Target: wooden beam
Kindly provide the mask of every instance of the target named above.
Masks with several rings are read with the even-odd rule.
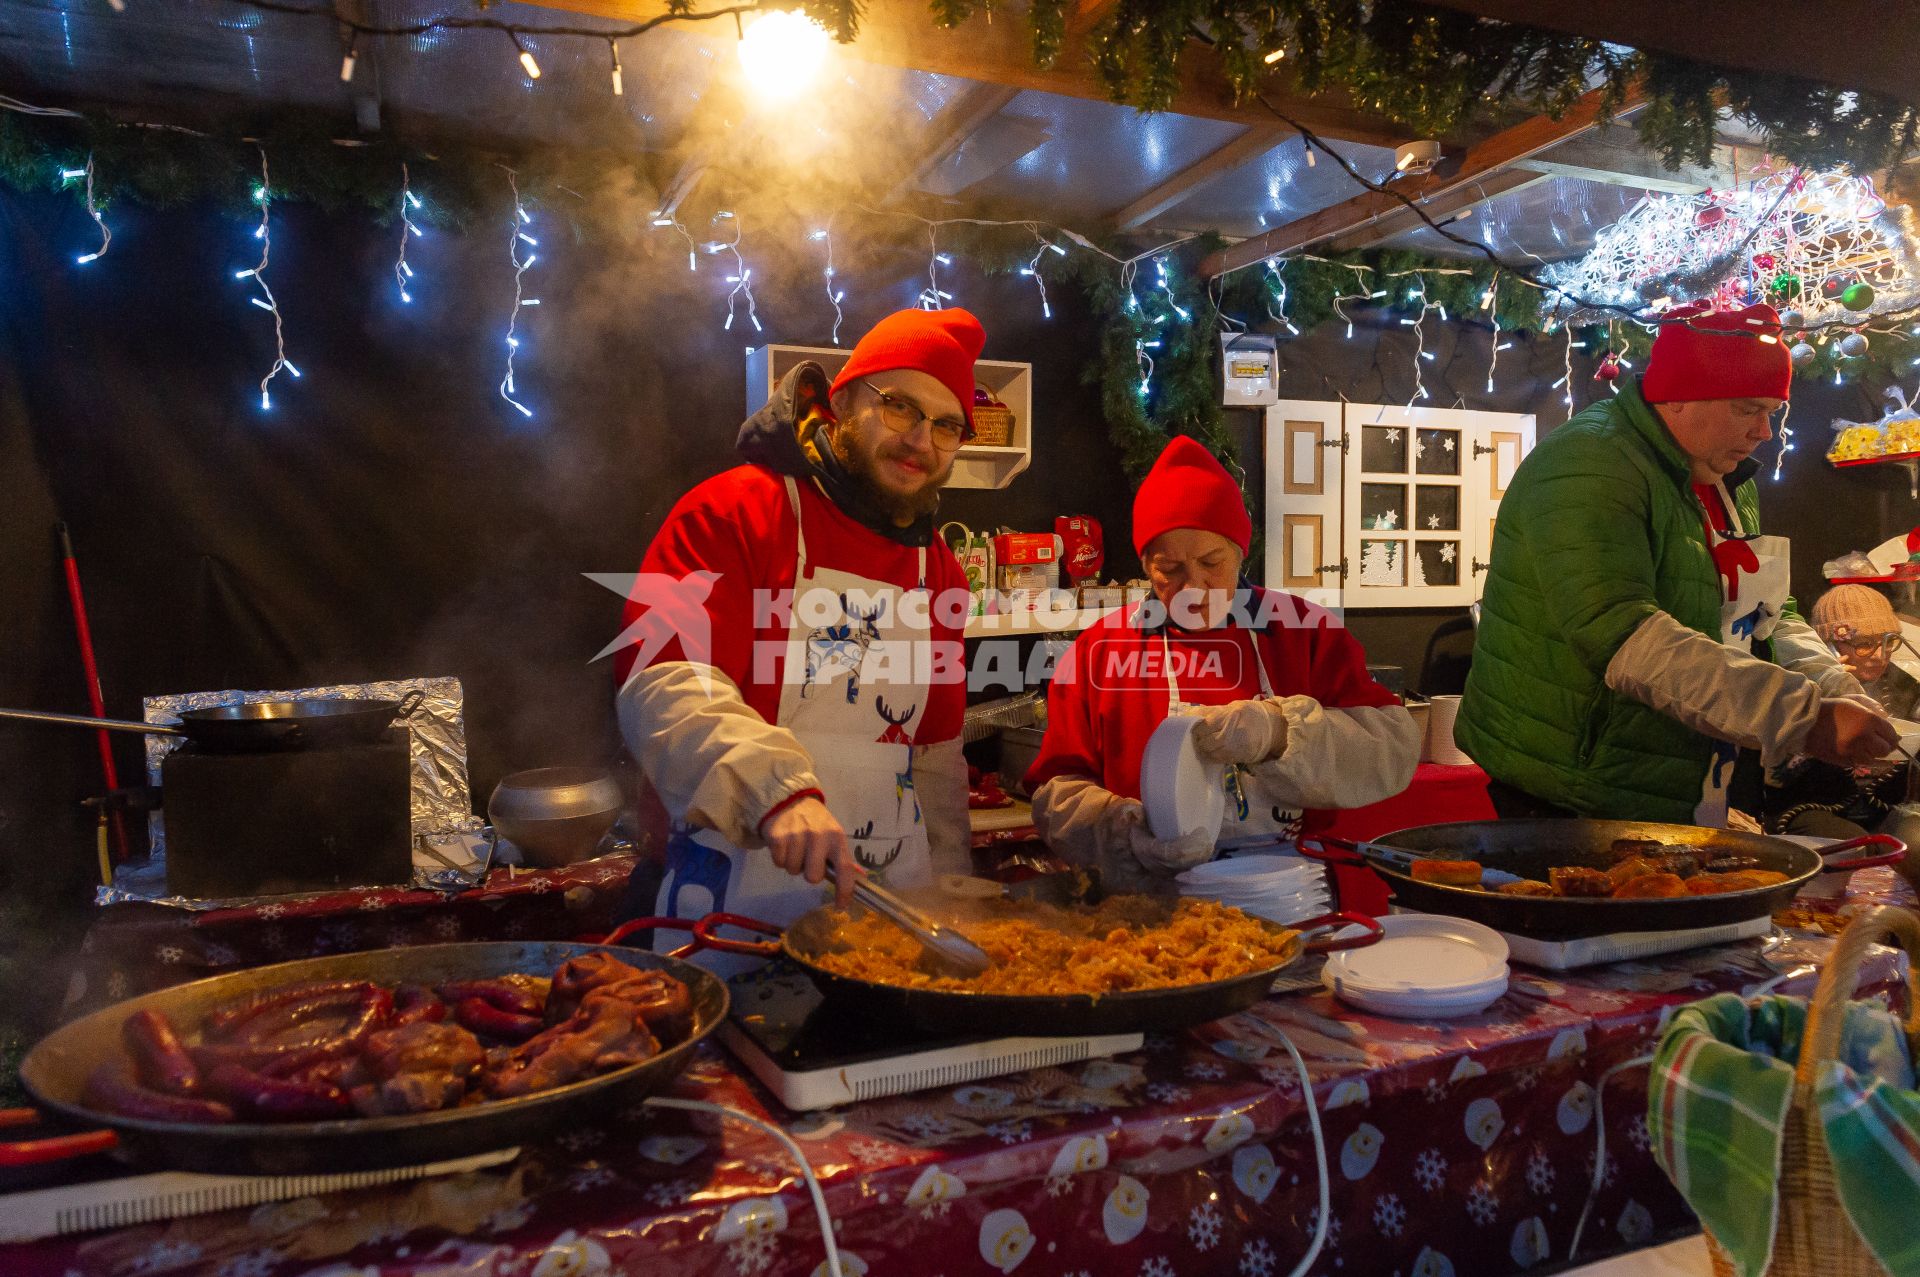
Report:
[[[1550,180],[1548,175],[1530,171],[1517,166],[1490,174],[1484,179],[1422,201],[1421,207],[1434,221],[1444,223],[1447,219],[1501,196]],[[1330,246],[1336,251],[1355,251],[1422,227],[1426,224],[1403,204],[1367,223],[1363,228],[1335,239]]]
[[[1532,117],[1469,148],[1457,161],[1446,161],[1432,174],[1398,183],[1393,189],[1423,206],[1443,195],[1485,184],[1493,174],[1582,133],[1596,125],[1603,93],[1597,90],[1585,95],[1558,120],[1543,116]],[[1300,218],[1211,255],[1201,266],[1209,278],[1277,255],[1298,250],[1373,225],[1406,205],[1392,193],[1365,191],[1349,199]],[[1625,105],[1638,105],[1637,97]]]
[[[878,64],[1104,102],[1110,100],[1092,68],[1083,36],[1071,32],[1053,68],[1038,68],[1032,63],[1027,25],[1005,11],[992,23],[978,17],[950,30],[933,25],[924,0],[871,0],[862,18],[859,37],[852,45],[839,47],[842,55]],[[1284,112],[1328,139],[1392,147],[1409,137],[1406,128],[1384,117],[1355,108],[1337,91],[1306,96],[1293,90],[1291,73],[1283,63],[1268,70],[1261,89]],[[1209,47],[1190,42],[1180,55],[1181,88],[1167,110],[1173,114],[1253,125],[1273,125],[1274,117],[1254,101],[1235,104],[1218,56]],[[630,23],[657,17],[666,10],[661,0],[528,0],[535,5]],[[720,32],[716,22],[695,27]],[[1465,137],[1441,140],[1465,142]]]
[[[1206,185],[1267,153],[1284,139],[1293,136],[1292,130],[1279,126],[1256,126],[1249,128],[1224,145],[1151,189],[1114,214],[1116,229],[1126,231],[1140,227]]]
[[[886,203],[898,199],[914,189],[964,144],[966,140],[1022,92],[1019,88],[994,84],[977,84],[971,86],[930,124],[928,143],[918,158],[908,165],[906,174],[885,198]]]

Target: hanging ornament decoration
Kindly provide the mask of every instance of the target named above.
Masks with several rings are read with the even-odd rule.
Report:
[[[1617,382],[1622,374],[1622,363],[1620,357],[1610,349],[1601,359],[1594,374],[1594,380],[1609,383]]]
[[[1838,348],[1841,355],[1850,358],[1860,358],[1866,355],[1868,348],[1868,339],[1864,334],[1856,332],[1847,335],[1839,341]]]
[[[1791,361],[1795,367],[1804,367],[1812,363],[1818,353],[1813,346],[1805,342],[1798,342],[1790,348],[1789,353]]]
[[[1550,266],[1542,275],[1549,284],[1596,303],[1642,308],[1651,318],[1661,297],[1672,303],[1703,300],[1725,309],[1757,300],[1794,301],[1805,326],[1858,322],[1862,312],[1896,313],[1920,306],[1920,222],[1908,206],[1891,207],[1876,193],[1871,179],[1842,173],[1761,168],[1755,181],[1743,189],[1688,195],[1649,195],[1595,237],[1594,247],[1582,258]],[[1587,309],[1568,316],[1575,325],[1594,324],[1608,316]]]
[[[1791,330],[1805,327],[1805,317],[1802,311],[1795,309],[1788,309],[1780,313],[1780,318],[1783,329]]]

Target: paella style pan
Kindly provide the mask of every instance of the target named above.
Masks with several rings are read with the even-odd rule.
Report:
[[[534,1140],[570,1123],[603,1121],[611,1113],[665,1086],[685,1067],[698,1045],[728,1013],[728,992],[719,978],[684,961],[635,949],[617,949],[619,960],[638,968],[664,971],[689,987],[694,1023],[686,1039],[642,1062],[530,1095],[411,1115],[301,1122],[200,1124],[136,1119],[91,1109],[81,1098],[88,1078],[98,1064],[122,1056],[121,1029],[128,1016],[144,1009],[162,1012],[180,1026],[198,1025],[212,1008],[257,992],[320,980],[437,984],[518,973],[547,976],[566,960],[606,947],[598,944],[554,942],[482,942],[381,950],[301,960],[211,977],[121,1002],[66,1024],[36,1043],[22,1064],[20,1077],[40,1108],[87,1132],[41,1142],[39,1150],[0,1144],[0,1161],[18,1163],[111,1150],[139,1164],[218,1173],[288,1174],[351,1171],[441,1161]]]
[[[176,726],[32,710],[0,709],[0,719],[91,729],[180,737],[206,751],[224,753],[246,753],[317,748],[379,742],[395,720],[410,717],[426,696],[416,688],[397,701],[371,698],[272,700],[185,710]]]
[[[1278,962],[1228,979],[1173,987],[1122,991],[1099,995],[1083,993],[1025,995],[910,987],[855,978],[825,968],[819,958],[851,947],[839,934],[847,915],[828,905],[807,913],[786,929],[739,915],[716,913],[694,922],[669,918],[638,918],[613,932],[610,941],[639,928],[658,926],[690,929],[697,947],[767,958],[784,958],[812,978],[822,996],[846,1014],[892,1021],[924,1032],[1005,1036],[1076,1036],[1177,1029],[1235,1014],[1263,998],[1276,978],[1304,954],[1356,948],[1375,943],[1383,934],[1376,919],[1357,913],[1331,913],[1287,927],[1253,918],[1268,933],[1285,937]],[[1001,909],[1012,915],[1015,905],[976,902],[952,922],[963,931],[970,921],[991,921]],[[715,934],[723,925],[774,938],[744,941]],[[1335,936],[1357,926],[1361,934]]]
[[[1767,916],[1785,907],[1817,875],[1901,862],[1906,844],[1888,835],[1871,835],[1815,851],[1786,839],[1735,831],[1659,823],[1573,819],[1516,819],[1423,826],[1404,829],[1363,844],[1328,838],[1302,839],[1301,854],[1334,863],[1366,864],[1387,881],[1398,905],[1412,910],[1463,917],[1506,932],[1546,939],[1569,939],[1606,934],[1707,928]],[[1709,848],[1748,867],[1784,873],[1787,880],[1771,886],[1700,896],[1631,899],[1519,896],[1415,880],[1406,869],[1412,857],[1478,861],[1483,867],[1545,882],[1552,867],[1606,868],[1616,861],[1611,849],[1617,840],[1645,840],[1692,848]]]

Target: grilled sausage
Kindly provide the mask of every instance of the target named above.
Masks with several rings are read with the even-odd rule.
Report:
[[[205,1079],[206,1088],[250,1116],[283,1120],[321,1120],[352,1116],[354,1111],[345,1091],[330,1082],[273,1077],[233,1064],[223,1064],[209,1071]]]
[[[132,1058],[138,1078],[152,1088],[175,1095],[187,1096],[195,1093],[199,1083],[198,1069],[182,1043],[171,1021],[162,1013],[152,1010],[143,1010],[128,1017],[122,1026],[122,1041]]]
[[[235,1113],[230,1105],[205,1098],[170,1095],[143,1085],[136,1080],[126,1062],[117,1060],[103,1063],[90,1075],[83,1093],[83,1103],[98,1110],[120,1116],[154,1121],[210,1124],[234,1121]]]
[[[464,998],[454,1006],[454,1017],[460,1025],[477,1034],[513,1042],[522,1042],[544,1029],[544,1020],[538,1015],[516,1013],[491,1004],[477,996]]]

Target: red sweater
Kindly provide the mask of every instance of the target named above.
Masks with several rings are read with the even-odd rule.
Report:
[[[1087,776],[1117,795],[1138,799],[1141,758],[1152,731],[1167,717],[1169,702],[1161,638],[1132,624],[1136,608],[1127,608],[1082,633],[1056,671],[1049,693],[1047,727],[1041,751],[1025,779],[1030,792],[1059,774]],[[1191,704],[1214,705],[1259,696],[1259,674],[1252,658],[1256,642],[1275,696],[1308,695],[1327,708],[1395,705],[1399,700],[1367,674],[1363,648],[1329,613],[1295,596],[1255,589],[1249,611],[1258,618],[1265,597],[1283,618],[1298,618],[1298,624],[1271,623],[1257,633],[1233,624],[1214,630],[1193,633],[1169,625],[1166,634],[1182,699]],[[1316,812],[1306,814],[1307,830],[1317,829]]]
[[[640,571],[683,578],[700,571],[718,574],[702,605],[709,621],[711,653],[703,656],[675,638],[649,658],[648,666],[680,660],[711,664],[737,683],[748,705],[771,724],[778,715],[791,601],[776,609],[766,601],[794,588],[798,531],[783,478],[763,466],[748,464],[730,469],[693,487],[673,508],[645,554]],[[919,550],[878,535],[846,515],[809,480],[797,480],[804,514],[810,570],[837,569],[907,589],[916,585]],[[949,665],[962,671],[959,679],[936,683],[910,735],[916,747],[953,739],[961,734],[965,700],[963,632],[941,624],[936,607],[929,638],[937,644],[952,644]],[[938,538],[926,550],[926,586],[937,595],[948,589],[967,590],[964,576],[950,550]],[[770,677],[754,678],[755,644],[773,644]],[[628,647],[615,655],[615,673],[623,684],[635,661],[635,650]],[[630,598],[622,616],[623,629],[641,616],[643,604]]]

